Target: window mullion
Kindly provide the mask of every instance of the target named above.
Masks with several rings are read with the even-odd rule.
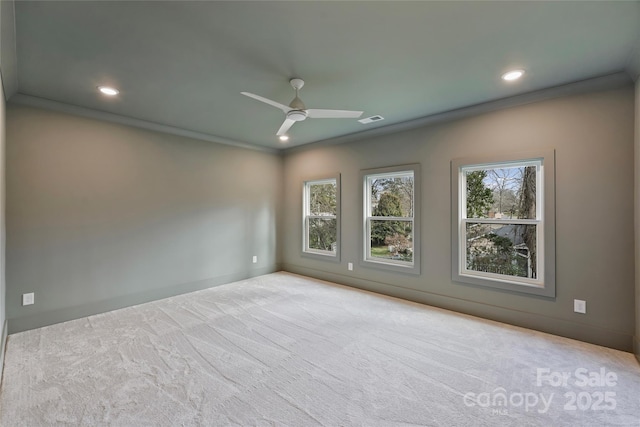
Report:
[[[371,216],[370,218],[374,220],[381,221],[413,221],[413,217],[404,217],[376,216]]]
[[[490,224],[502,224],[506,225],[510,224],[525,225],[535,225],[540,223],[543,221],[540,219],[497,219],[475,218],[462,218],[461,220],[471,223]]]

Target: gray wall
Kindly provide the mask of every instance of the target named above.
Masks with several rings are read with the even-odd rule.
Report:
[[[282,180],[282,156],[143,130],[44,110],[10,105],[7,110],[7,312],[10,333],[279,270],[278,225]],[[27,292],[35,292],[35,305],[21,307],[21,295]],[[252,264],[252,255],[258,255],[258,264]]]
[[[640,260],[640,231],[640,76],[637,76],[635,86],[635,178],[634,182],[635,194],[635,255],[636,262],[635,287],[635,316],[636,318],[635,329],[634,352],[640,362]]]
[[[5,99],[9,99],[17,90],[17,65],[16,48],[15,25],[15,4],[14,0],[2,0],[0,3],[0,62],[2,69],[2,82],[4,95]]]
[[[633,234],[634,124],[634,93],[630,85],[622,88],[564,97],[506,109],[408,131],[337,145],[318,145],[288,152],[285,158],[285,180],[283,266],[286,270],[367,289],[628,351],[632,348],[634,329],[634,238]],[[557,297],[551,299],[454,283],[451,279],[450,160],[454,158],[533,149],[553,147],[556,151],[556,199]],[[416,163],[422,165],[422,274],[418,277],[363,268],[358,263],[360,217],[358,172],[362,169]],[[308,176],[318,177],[333,172],[342,173],[342,261],[338,264],[301,257],[301,182]],[[573,313],[573,298],[587,300],[587,315]],[[347,271],[347,262],[354,262],[355,271]]]
[[[13,40],[14,31],[13,33],[12,17],[13,1],[0,2],[0,66],[1,70],[0,81],[0,384],[2,380],[4,355],[7,331],[6,312],[5,301],[6,297],[5,274],[5,192],[5,158],[6,134],[5,95],[8,91],[4,88],[8,84],[7,74],[12,74],[8,71],[15,69],[10,62],[10,59],[6,53],[5,46]],[[7,12],[7,9],[11,9],[11,13]]]
[[[2,373],[4,354],[5,338],[7,333],[6,310],[5,257],[5,239],[6,235],[5,220],[5,199],[6,189],[5,184],[6,180],[5,175],[5,158],[6,136],[6,110],[2,77],[0,75],[0,383],[2,378]]]

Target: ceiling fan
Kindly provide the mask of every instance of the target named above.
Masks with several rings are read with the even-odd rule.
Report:
[[[301,79],[297,78],[294,78],[289,81],[295,92],[295,97],[288,106],[252,93],[246,92],[240,92],[244,95],[270,105],[278,108],[286,114],[285,120],[275,135],[283,137],[295,122],[302,121],[308,118],[357,118],[362,115],[362,111],[339,110],[325,109],[307,109],[305,105],[298,96],[299,90],[303,87],[305,82]]]

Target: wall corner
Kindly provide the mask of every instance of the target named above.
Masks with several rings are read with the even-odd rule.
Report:
[[[636,79],[635,84],[635,102],[634,121],[635,125],[634,146],[634,219],[635,253],[635,320],[634,353],[640,363],[640,262],[638,261],[640,258],[640,79]]]

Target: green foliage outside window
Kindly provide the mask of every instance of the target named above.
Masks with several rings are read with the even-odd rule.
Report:
[[[309,214],[316,217],[308,218],[308,248],[310,249],[323,251],[336,252],[337,238],[337,224],[336,215],[337,211],[336,182],[330,183],[314,183],[309,185],[308,202]]]
[[[486,217],[490,208],[492,207],[494,201],[493,197],[492,190],[486,186],[483,181],[487,178],[487,170],[478,170],[466,174],[467,182],[466,189],[467,187],[467,218],[477,218]]]
[[[537,277],[537,249],[535,225],[509,224],[508,220],[529,219],[536,219],[536,166],[521,166],[519,167],[491,168],[466,172],[466,210],[467,218],[501,219],[503,222],[490,225],[486,223],[467,223],[467,268],[474,271],[533,278]]]
[[[373,179],[370,184],[371,196],[371,256],[378,258],[383,258],[411,262],[413,258],[413,248],[412,235],[414,191],[412,176],[402,176],[398,177],[383,177]],[[385,220],[377,218],[407,218],[402,220]]]

